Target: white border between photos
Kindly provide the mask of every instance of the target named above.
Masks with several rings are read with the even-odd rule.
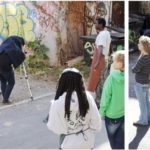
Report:
[[[128,150],[129,149],[128,144],[129,146],[129,139],[128,134],[129,136],[128,131],[129,133],[128,122],[129,122],[128,117],[129,114],[128,113],[129,96],[129,46],[128,37],[129,37],[128,35],[129,31],[128,33],[129,27],[129,20],[128,22],[129,18],[129,1],[127,0],[125,0],[125,7],[124,11],[125,19],[125,31],[124,36],[125,34],[125,150]]]

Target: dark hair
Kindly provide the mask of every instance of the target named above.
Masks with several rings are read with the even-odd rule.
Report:
[[[16,36],[11,36],[6,39],[5,40],[3,43],[9,43],[11,41],[15,43],[19,48],[23,48],[21,47],[25,45],[25,41],[22,37]]]
[[[99,23],[97,24],[102,24],[104,28],[106,26],[106,22],[104,18],[98,17],[97,16],[96,21]]]
[[[56,95],[55,96],[55,100],[57,100],[64,92],[68,93],[66,94],[65,105],[65,118],[69,119],[70,117],[70,104],[71,98],[73,91],[76,91],[78,98],[79,106],[80,116],[85,117],[86,114],[89,108],[89,105],[85,91],[84,83],[83,82],[82,75],[80,73],[69,71],[63,73],[62,74],[59,80],[57,87]]]
[[[23,38],[18,36],[12,36],[10,37],[15,43],[15,44],[19,46],[20,48],[25,45],[25,42]]]

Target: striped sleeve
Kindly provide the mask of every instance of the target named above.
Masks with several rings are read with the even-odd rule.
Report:
[[[144,61],[142,56],[137,62],[133,68],[132,67],[132,72],[135,73],[136,73],[140,72],[143,66],[144,66]]]

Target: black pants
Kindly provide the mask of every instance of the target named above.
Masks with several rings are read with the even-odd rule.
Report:
[[[59,149],[61,149],[61,144],[62,144],[65,137],[65,134],[61,134],[60,136],[59,143]]]
[[[123,117],[116,119],[111,119],[107,117],[105,117],[105,122],[108,138],[112,149],[124,149],[124,117]]]
[[[1,88],[2,95],[3,97],[3,101],[8,101],[13,88],[15,83],[14,72],[12,69],[11,71],[7,72],[0,73]]]

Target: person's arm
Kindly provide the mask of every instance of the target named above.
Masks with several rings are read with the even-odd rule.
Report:
[[[106,80],[104,84],[103,90],[102,93],[101,101],[100,108],[100,113],[102,117],[103,120],[106,115],[107,107],[108,109],[112,96],[112,88],[111,77],[109,76]]]
[[[53,100],[52,102],[51,100],[51,104],[49,113],[49,117],[47,125],[48,129],[52,131],[56,134],[66,134],[66,126],[65,128],[63,121],[66,120],[61,118],[63,117],[61,117],[59,112],[59,108],[58,104],[55,104],[57,103]]]
[[[89,100],[90,98],[89,103],[89,105],[90,109],[89,107],[90,111],[90,122],[89,126],[91,130],[95,131],[99,131],[101,128],[101,118],[98,110],[94,99],[93,98],[90,93],[87,93],[87,96]]]
[[[97,69],[98,66],[100,62],[100,58],[103,50],[103,46],[98,46],[98,54],[96,58],[96,63],[94,68]]]
[[[137,62],[133,68],[132,67],[132,72],[135,73],[136,73],[140,72],[143,66],[143,62],[144,64],[142,56],[140,56]]]

